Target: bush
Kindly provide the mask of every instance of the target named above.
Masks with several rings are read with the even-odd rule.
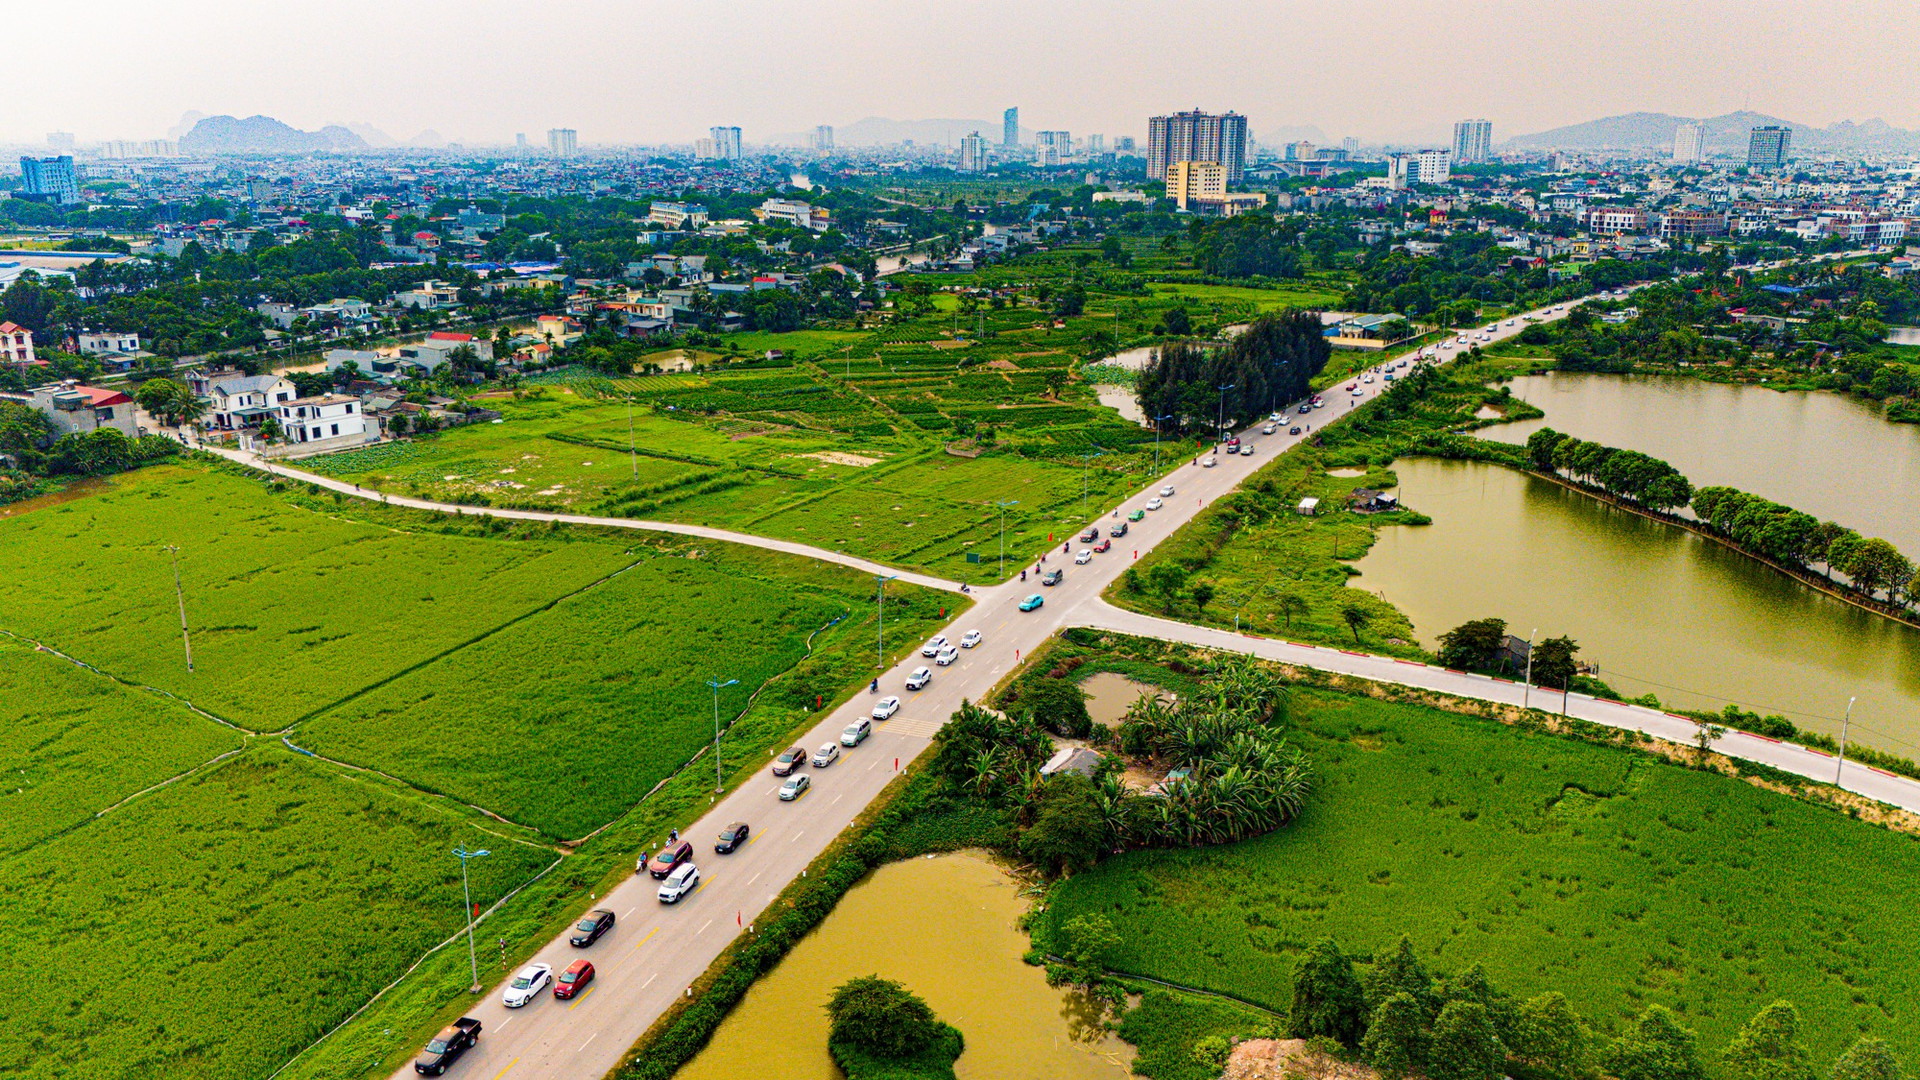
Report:
[[[1058,678],[1029,679],[1020,689],[1019,702],[1038,724],[1052,733],[1071,738],[1084,738],[1091,730],[1093,725],[1084,694],[1077,684]]]
[[[835,989],[826,1007],[831,1020],[830,1041],[846,1044],[877,1056],[899,1058],[910,1056],[928,1047],[940,1033],[941,1027],[926,1002],[897,982],[873,975],[850,980]]]

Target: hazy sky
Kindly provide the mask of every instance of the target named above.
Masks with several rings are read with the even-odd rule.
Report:
[[[997,119],[1001,108],[1018,104],[1024,127],[1144,135],[1146,115],[1195,106],[1246,113],[1256,136],[1287,125],[1318,125],[1332,138],[1435,140],[1458,118],[1487,116],[1497,138],[1639,109],[1705,117],[1745,107],[1809,124],[1877,117],[1920,128],[1920,70],[1909,44],[1920,13],[1914,0],[1621,0],[1575,3],[1564,0],[1171,2],[1144,0],[844,0],[814,3],[689,0],[96,0],[11,4],[6,102],[0,105],[0,140],[36,141],[56,129],[86,140],[161,137],[187,111],[273,116],[299,127],[365,121],[402,140],[429,127],[452,139],[485,144],[571,125],[583,142],[688,142],[716,123],[740,124],[747,140],[867,117]]]

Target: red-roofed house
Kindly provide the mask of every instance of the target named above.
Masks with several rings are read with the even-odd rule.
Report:
[[[107,427],[116,428],[131,439],[139,433],[135,423],[133,399],[121,391],[87,386],[71,382],[62,382],[34,388],[24,393],[0,395],[30,405],[53,419],[57,435],[88,432]]]
[[[0,363],[8,363],[18,365],[32,365],[36,363],[32,332],[21,326],[10,321],[0,321]]]

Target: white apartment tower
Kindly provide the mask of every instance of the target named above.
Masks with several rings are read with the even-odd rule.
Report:
[[[1471,119],[1458,122],[1454,125],[1454,138],[1452,152],[1452,160],[1461,164],[1485,163],[1492,157],[1492,126],[1490,121],[1483,119]]]
[[[549,129],[547,134],[549,151],[553,156],[566,158],[574,156],[577,150],[577,133],[576,129],[560,128]]]
[[[976,131],[960,139],[958,170],[964,172],[977,172],[984,171],[986,167],[985,139]]]
[[[1683,122],[1677,126],[1674,137],[1672,161],[1677,164],[1689,164],[1701,162],[1704,158],[1705,133],[1703,125],[1693,122]]]

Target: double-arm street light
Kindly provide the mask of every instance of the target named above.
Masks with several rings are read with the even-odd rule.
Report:
[[[1018,500],[997,500],[994,504],[998,507],[1000,514],[999,567],[999,576],[1003,581],[1006,577],[1004,562],[1004,515],[1007,507],[1018,504]]]
[[[876,575],[877,585],[878,625],[877,670],[884,670],[884,586],[887,581],[894,580],[899,575]]]
[[[463,888],[463,912],[466,918],[469,938],[470,962],[472,977],[471,993],[480,993],[483,988],[477,974],[477,956],[474,949],[473,926],[473,909],[468,882],[467,862],[471,859],[482,858],[490,855],[490,851],[483,849],[475,851],[469,851],[462,845],[453,849],[452,854],[461,860]]]
[[[716,679],[710,679],[706,681],[713,694],[714,747],[716,767],[716,794],[724,792],[720,760],[720,730],[718,714],[717,695],[719,689],[738,684],[738,679],[731,679],[721,683]]]
[[[1219,433],[1224,431],[1226,427],[1224,420],[1224,394],[1229,390],[1235,389],[1236,384],[1226,384],[1219,387],[1220,395],[1220,401],[1216,440],[1219,441]]]
[[[1155,457],[1154,471],[1157,475],[1160,465],[1160,449],[1161,427],[1162,422],[1173,418],[1173,413],[1152,417],[1156,437],[1154,449]]]

